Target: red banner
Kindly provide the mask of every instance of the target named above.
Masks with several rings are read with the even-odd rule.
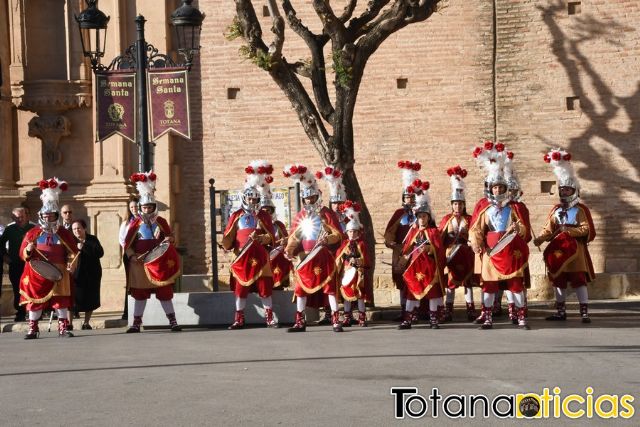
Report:
[[[127,71],[105,71],[96,73],[96,138],[99,143],[116,133],[134,143],[137,126],[136,103],[136,83],[135,72]]]
[[[147,80],[149,103],[150,135],[150,139],[154,141],[170,131],[182,136],[187,139],[191,139],[188,87],[187,69],[157,69],[149,70]]]

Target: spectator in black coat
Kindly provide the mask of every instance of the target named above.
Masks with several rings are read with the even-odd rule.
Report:
[[[82,329],[85,330],[92,329],[89,322],[93,311],[100,307],[100,288],[102,273],[100,258],[105,254],[98,238],[86,232],[86,222],[83,220],[75,220],[72,225],[72,231],[78,243],[79,254],[78,265],[74,275],[75,285],[75,304],[77,311],[85,313]]]

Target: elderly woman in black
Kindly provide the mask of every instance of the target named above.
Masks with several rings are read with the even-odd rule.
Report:
[[[74,275],[75,287],[75,303],[77,311],[85,313],[84,321],[82,325],[82,330],[88,330],[92,328],[89,323],[92,313],[96,309],[100,307],[100,288],[102,273],[100,258],[105,254],[102,247],[96,236],[86,233],[86,222],[83,220],[75,220],[72,225],[72,229],[73,233],[76,238],[78,247],[80,251],[79,256],[78,265]]]

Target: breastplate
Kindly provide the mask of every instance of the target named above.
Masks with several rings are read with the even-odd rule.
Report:
[[[487,214],[489,219],[489,227],[490,231],[505,232],[508,226],[510,221],[511,207],[507,206],[500,209],[494,206],[490,206],[487,210]]]
[[[151,240],[155,239],[155,232],[158,226],[156,223],[155,223],[150,226],[146,223],[142,223],[138,229],[137,236],[138,240]]]
[[[322,230],[322,222],[320,216],[316,215],[309,215],[301,222],[302,240],[309,240],[313,241],[317,240]]]
[[[415,220],[415,216],[412,211],[405,211],[405,212],[400,219],[400,225],[407,226],[407,225],[411,225]]]
[[[554,215],[556,219],[559,224],[568,225],[578,225],[577,217],[578,213],[578,208],[574,206],[566,210],[560,208],[555,211]]]
[[[248,212],[244,212],[239,218],[237,223],[240,230],[249,229],[254,229],[258,228],[258,222],[254,214]]]
[[[61,243],[60,239],[57,234],[43,233],[37,238],[37,244],[40,245],[50,244],[53,245],[60,245]],[[48,238],[52,239],[48,241],[47,242]]]

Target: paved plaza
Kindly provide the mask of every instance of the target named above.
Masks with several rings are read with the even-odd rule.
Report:
[[[47,333],[45,321],[40,340],[24,341],[22,333],[12,332],[0,334],[2,405],[1,425],[296,425],[360,425],[364,426],[413,425],[510,425],[530,422],[523,420],[500,420],[495,417],[453,420],[441,415],[434,421],[431,405],[421,419],[395,419],[392,387],[416,388],[426,399],[435,387],[443,397],[454,394],[495,396],[531,392],[540,394],[544,388],[561,388],[557,395],[582,394],[591,386],[593,396],[633,394],[633,409],[640,410],[640,302],[594,304],[592,325],[582,325],[574,312],[564,324],[543,321],[544,312],[532,310],[531,331],[521,331],[501,320],[492,331],[481,331],[467,323],[446,324],[439,330],[431,330],[423,323],[407,331],[396,330],[396,324],[387,320],[373,322],[369,328],[352,327],[341,334],[333,333],[328,326],[310,327],[305,334],[289,334],[283,329],[249,328],[242,330],[187,328],[179,334],[160,329],[149,329],[138,335],[124,334],[124,328],[111,328],[77,332],[75,338],[57,339],[55,332]],[[580,424],[599,425],[639,425],[639,414],[628,420],[581,419]],[[579,425],[563,416],[558,420],[537,420],[538,425]],[[421,410],[415,401],[410,411]]]

